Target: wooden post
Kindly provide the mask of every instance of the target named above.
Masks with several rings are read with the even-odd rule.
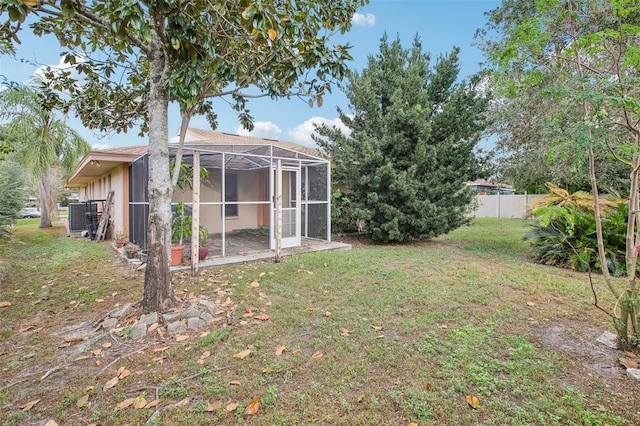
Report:
[[[275,204],[276,216],[275,229],[275,262],[278,263],[281,261],[282,233],[282,219],[283,221],[282,212],[282,168],[281,161],[279,158],[276,163],[275,190]]]
[[[193,175],[192,180],[193,192],[192,215],[191,255],[192,276],[198,276],[199,272],[198,264],[199,262],[199,242],[200,194],[200,151],[194,151],[193,160]]]

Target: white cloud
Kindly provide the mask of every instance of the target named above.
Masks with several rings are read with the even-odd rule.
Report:
[[[71,65],[64,62],[64,57],[61,57],[57,65],[47,65],[41,66],[34,71],[34,77],[44,79],[47,68],[50,68],[54,73],[57,71],[71,71],[71,77],[76,80],[81,81],[82,77],[80,75],[75,69],[75,65]],[[85,62],[86,58],[82,55],[77,55],[75,56],[77,64]]]
[[[112,148],[112,146],[110,144],[106,143],[99,143],[97,144],[92,144],[91,147],[92,150],[103,150]]]
[[[376,16],[370,13],[365,14],[355,13],[353,14],[352,21],[353,25],[360,26],[368,27],[372,27],[374,26],[376,22]]]
[[[341,130],[345,134],[350,134],[350,129],[345,126],[339,118],[330,119],[323,117],[312,117],[294,128],[288,131],[289,136],[292,140],[294,142],[313,147],[317,146],[316,145],[311,136],[315,132],[314,124],[317,125],[325,124],[330,127],[336,127]]]
[[[250,131],[246,130],[243,126],[239,125],[236,131],[238,135],[250,136],[259,137],[265,138],[278,139],[280,134],[282,133],[282,129],[276,125],[270,122],[254,122],[254,130]]]

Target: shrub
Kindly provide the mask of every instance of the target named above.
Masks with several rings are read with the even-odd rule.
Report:
[[[539,205],[533,209],[533,213],[537,220],[532,229],[525,237],[532,245],[535,258],[542,263],[575,269],[581,271],[586,271],[589,267],[593,270],[602,270],[598,255],[595,216],[583,194],[579,194],[582,202],[578,203],[567,201],[576,199],[576,193],[565,197],[558,197],[558,192],[554,192],[552,196],[547,198],[547,202]],[[626,246],[627,206],[626,202],[621,201],[615,202],[608,201],[602,205],[603,215],[602,223],[605,252],[608,266],[612,275],[620,276],[626,274],[625,257]]]

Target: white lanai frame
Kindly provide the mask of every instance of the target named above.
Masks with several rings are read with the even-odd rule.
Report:
[[[220,170],[221,183],[220,188],[220,201],[206,199],[202,197],[198,204],[220,206],[221,222],[222,256],[226,256],[227,205],[264,205],[269,207],[271,248],[274,248],[276,205],[276,164],[279,160],[283,170],[290,172],[295,171],[298,178],[288,180],[288,195],[295,194],[296,199],[292,201],[298,240],[296,245],[300,245],[301,237],[331,240],[331,201],[330,161],[317,156],[273,144],[229,143],[199,141],[195,143],[184,143],[183,161],[191,159],[195,152],[199,152],[201,166],[210,170]],[[256,200],[244,201],[236,200],[227,202],[226,185],[225,179],[228,171],[239,173],[266,169],[269,174],[269,195],[267,200],[261,201]],[[177,148],[177,144],[169,144],[173,154]],[[200,208],[195,208],[193,212],[200,212]],[[199,177],[199,173],[194,173],[194,178]],[[292,189],[291,185],[296,185],[296,190]]]

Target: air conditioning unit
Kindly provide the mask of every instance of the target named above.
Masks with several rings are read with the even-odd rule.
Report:
[[[87,223],[86,219],[87,207],[91,208],[92,204],[82,203],[69,203],[68,214],[69,232],[81,232],[87,230]]]

